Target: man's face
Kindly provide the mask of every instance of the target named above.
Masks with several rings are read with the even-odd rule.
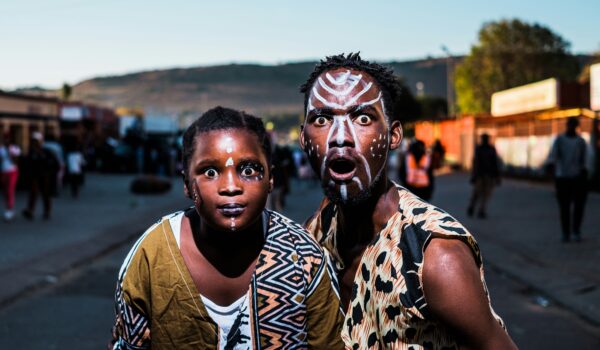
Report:
[[[373,78],[365,72],[344,68],[338,68],[322,73],[315,82],[309,94],[305,121],[301,131],[300,140],[301,146],[307,154],[313,168],[319,176],[328,197],[336,202],[347,203],[358,202],[368,197],[371,189],[385,169],[388,151],[397,147],[401,139],[401,130],[398,121],[390,126],[386,117],[382,92]]]

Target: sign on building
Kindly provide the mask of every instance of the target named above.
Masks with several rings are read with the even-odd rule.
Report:
[[[493,116],[504,116],[544,110],[557,107],[559,102],[559,83],[556,79],[552,78],[541,81],[509,89],[494,93],[491,100],[491,112]]]
[[[592,110],[600,110],[600,63],[596,63],[590,67],[590,104]]]

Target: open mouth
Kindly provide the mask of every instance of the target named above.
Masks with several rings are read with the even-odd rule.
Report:
[[[351,179],[356,171],[356,167],[355,163],[348,159],[343,158],[339,158],[331,161],[328,166],[329,172],[331,176],[334,181],[347,181]]]
[[[217,208],[222,214],[223,215],[227,217],[235,217],[240,215],[244,212],[245,208],[245,206],[235,203],[231,203],[233,204],[227,204],[219,206]]]

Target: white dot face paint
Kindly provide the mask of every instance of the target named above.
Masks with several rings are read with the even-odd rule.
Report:
[[[389,146],[387,139],[388,127],[381,91],[373,78],[365,72],[340,68],[322,73],[311,87],[307,104],[307,115],[303,128],[305,143],[312,147],[305,147],[305,151],[324,183],[330,184],[331,171],[328,167],[330,163],[335,163],[340,157],[352,162],[355,168],[353,177],[335,177],[338,182],[334,182],[342,200],[348,199],[360,191],[369,187],[382,171]]]
[[[232,157],[229,157],[226,162],[225,165],[227,167],[233,166],[234,164]]]

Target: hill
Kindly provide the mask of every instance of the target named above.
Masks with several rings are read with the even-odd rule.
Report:
[[[112,107],[126,106],[133,107],[142,107],[148,112],[160,114],[196,114],[217,105],[221,105],[241,109],[261,115],[292,114],[301,113],[303,101],[298,89],[308,76],[317,62],[302,62],[277,65],[236,64],[202,67],[169,69],[141,72],[117,76],[98,77],[76,84],[73,88],[73,99],[82,100]],[[404,62],[387,62],[415,94],[417,82],[422,82],[424,95],[446,97],[446,59],[424,59]]]

